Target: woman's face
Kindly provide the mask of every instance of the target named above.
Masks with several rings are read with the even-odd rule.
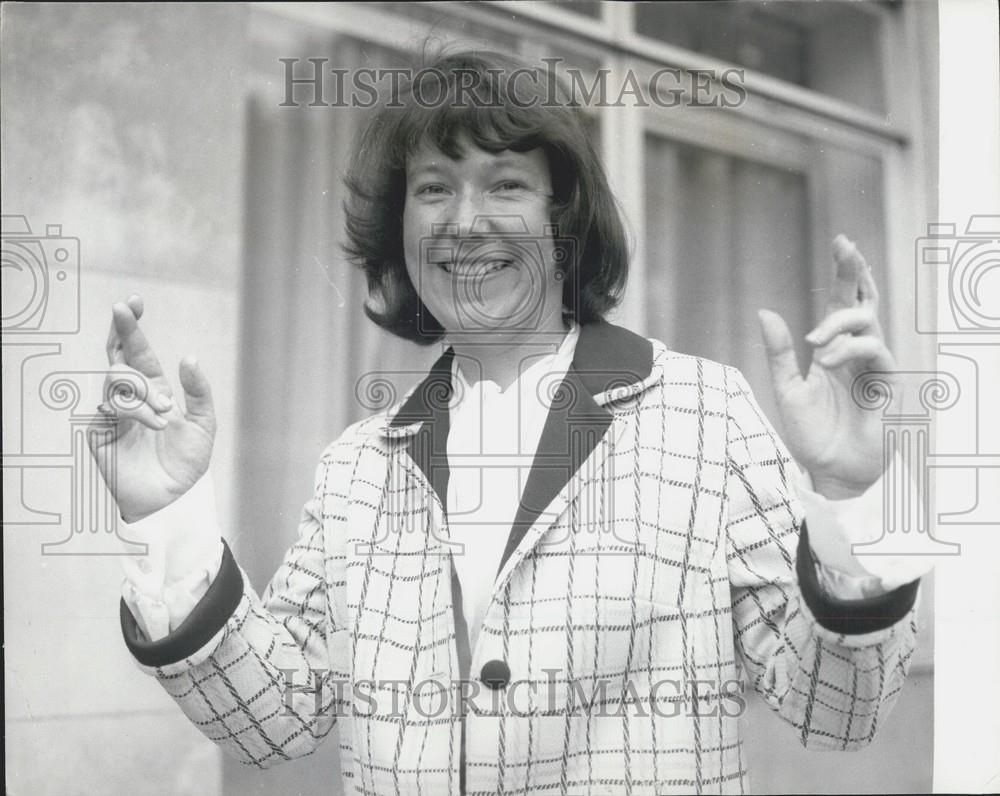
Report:
[[[530,331],[551,327],[555,318],[561,330],[562,274],[557,267],[550,217],[552,188],[548,160],[541,148],[522,153],[507,150],[495,154],[479,149],[466,137],[460,138],[462,158],[456,161],[432,147],[421,148],[408,159],[404,220],[404,249],[407,271],[422,301],[451,337],[467,332]]]

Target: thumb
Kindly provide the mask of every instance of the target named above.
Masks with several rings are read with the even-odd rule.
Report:
[[[195,357],[188,355],[180,361],[179,372],[180,381],[185,395],[186,417],[200,425],[214,435],[215,430],[215,416],[213,400],[210,386],[200,366]]]
[[[774,312],[761,309],[758,313],[762,335],[767,355],[773,383],[778,392],[792,383],[801,380],[801,375],[795,354],[792,336],[787,325],[781,316]]]

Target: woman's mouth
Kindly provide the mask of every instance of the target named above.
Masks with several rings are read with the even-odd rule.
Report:
[[[441,261],[437,263],[438,267],[446,273],[458,278],[467,279],[484,278],[496,274],[513,266],[514,262],[513,258],[496,258],[488,260],[480,258],[470,262]]]

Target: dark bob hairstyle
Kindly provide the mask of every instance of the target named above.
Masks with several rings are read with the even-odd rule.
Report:
[[[399,336],[425,345],[441,338],[445,331],[420,300],[407,272],[404,259],[403,228],[407,160],[425,141],[455,160],[462,156],[459,139],[464,133],[482,150],[493,153],[509,150],[523,152],[541,147],[547,156],[553,190],[552,221],[559,237],[575,241],[575,256],[565,267],[563,302],[565,311],[582,324],[600,319],[620,301],[627,276],[629,255],[622,221],[599,158],[587,136],[582,110],[571,102],[565,87],[548,71],[504,54],[485,51],[468,51],[442,55],[411,71],[392,97],[382,97],[377,111],[357,143],[345,181],[348,191],[345,206],[347,239],[344,248],[348,258],[365,272],[370,296],[364,313],[382,327]]]

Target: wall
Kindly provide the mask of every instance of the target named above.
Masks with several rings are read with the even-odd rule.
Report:
[[[221,791],[221,756],[182,715],[155,682],[137,670],[122,642],[118,625],[119,566],[97,537],[85,539],[69,556],[67,544],[41,549],[68,536],[73,494],[68,408],[55,412],[39,401],[39,382],[52,371],[66,371],[82,392],[77,412],[88,412],[100,399],[101,375],[79,373],[103,369],[111,303],[138,291],[147,300],[145,327],[167,371],[176,379],[177,360],[187,352],[197,353],[214,387],[221,424],[213,466],[222,517],[232,517],[233,443],[239,304],[246,10],[234,5],[2,5],[3,213],[25,215],[36,234],[48,224],[62,224],[62,235],[80,239],[79,329],[76,333],[4,335],[4,452],[45,454],[44,467],[27,472],[4,469],[4,592],[7,793],[35,795],[80,793],[211,794]],[[54,512],[45,525],[30,525],[26,506]],[[45,342],[50,354],[23,362],[25,353],[40,353]],[[52,288],[73,287],[72,279]]]

